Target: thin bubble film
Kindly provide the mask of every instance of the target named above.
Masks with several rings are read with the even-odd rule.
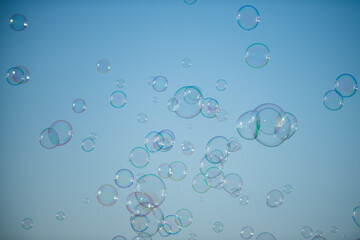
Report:
[[[355,77],[350,74],[341,74],[341,75],[337,77],[334,85],[335,91],[340,95],[345,98],[347,98],[353,96],[356,92],[358,88],[357,79],[356,81]]]
[[[116,185],[121,188],[127,188],[131,186],[134,182],[135,181],[133,173],[128,169],[120,169],[115,173],[115,177],[114,180]]]
[[[104,206],[111,206],[115,204],[117,202],[118,198],[118,193],[116,189],[112,185],[106,184],[101,186],[100,186],[97,192],[97,199],[100,204]]]
[[[258,10],[254,7],[250,5],[244,5],[246,6],[242,6],[238,11],[238,13],[236,19],[238,24],[242,29],[247,30],[247,31],[252,30],[257,27],[260,21],[260,16]]]
[[[245,52],[245,61],[250,67],[255,68],[261,68],[268,64],[268,63],[270,59],[270,51],[268,47],[265,44],[261,43],[254,43],[247,48]]]

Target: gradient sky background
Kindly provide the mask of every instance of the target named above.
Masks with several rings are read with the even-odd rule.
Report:
[[[180,182],[165,180],[169,194],[161,208],[166,215],[175,213],[178,209],[187,208],[192,211],[194,218],[192,225],[170,239],[185,240],[189,233],[195,232],[199,239],[240,239],[240,229],[247,225],[253,226],[256,235],[262,232],[270,232],[278,239],[304,239],[301,235],[302,227],[308,225],[323,232],[327,239],[355,239],[360,237],[360,228],[352,221],[352,210],[360,204],[360,163],[359,159],[360,111],[360,93],[346,100],[343,108],[336,112],[327,110],[322,103],[323,94],[333,87],[336,77],[343,73],[349,73],[359,80],[360,28],[360,0],[309,1],[227,0],[199,0],[193,5],[187,5],[182,0],[90,1],[14,1],[0,3],[0,71],[3,77],[0,83],[0,184],[2,191],[0,202],[0,238],[11,240],[72,239],[83,240],[110,239],[119,233],[130,239],[135,235],[129,224],[130,215],[125,206],[125,199],[132,189],[119,189],[119,200],[113,207],[103,207],[96,201],[96,191],[101,184],[112,183],[117,169],[128,168],[135,173],[154,173],[162,162],[183,161],[188,167],[188,176]],[[224,168],[225,173],[236,172],[244,179],[243,191],[250,199],[250,205],[244,206],[223,191],[212,190],[204,194],[195,193],[190,185],[196,174],[208,140],[217,135],[238,138],[243,146],[243,150],[231,154]],[[265,102],[275,103],[298,117],[299,129],[293,137],[277,148],[268,148],[255,141],[245,141],[236,133],[235,121],[241,114]],[[167,110],[166,102],[181,86],[198,85],[206,97],[216,98],[229,113],[228,121],[223,122],[198,116],[192,119],[183,119]],[[128,162],[128,154],[132,148],[143,145],[145,136],[149,131],[171,129],[176,135],[175,147],[169,152],[152,154],[150,163],[145,169],[136,169]],[[42,148],[38,142],[40,132],[53,122],[62,119],[69,121],[73,126],[74,134],[70,142],[64,146],[49,150]],[[251,69],[243,60],[245,49],[254,42],[262,42],[271,49],[271,61],[262,69]],[[236,23],[236,11],[245,4],[252,4],[260,11],[261,21],[257,28],[251,31],[242,30]],[[5,81],[7,69],[19,65],[25,66],[30,70],[31,80],[26,85],[12,86]],[[286,184],[293,185],[293,192],[285,196],[284,205],[272,210],[265,203],[265,196],[271,189],[279,189]],[[123,90],[129,98],[125,108],[115,109],[109,103],[110,94],[117,89],[116,82],[121,77],[127,82]],[[163,93],[156,92],[146,83],[150,75],[165,75],[169,81],[169,88]],[[14,32],[9,25],[9,18],[16,13],[23,13],[27,18],[30,26],[22,32]],[[81,141],[92,132],[97,132],[96,149],[88,154],[81,149]],[[87,110],[81,114],[73,113],[71,106],[75,98],[83,98],[87,104]],[[111,71],[101,75],[96,69],[96,62],[105,57],[111,62]],[[195,145],[195,153],[189,157],[182,154],[180,145],[183,140],[189,140]],[[21,220],[26,217],[34,219],[34,227],[28,231],[21,228]],[[216,90],[215,83],[220,78],[227,80],[228,88],[222,92]],[[218,234],[211,229],[216,220],[224,223],[224,231]],[[148,114],[148,122],[140,125],[135,118],[142,112]],[[55,214],[62,209],[66,214],[65,222],[56,221]],[[181,60],[186,57],[193,61],[190,69],[182,68]],[[337,226],[339,230],[336,234],[330,232],[330,226]],[[91,204],[81,203],[84,196],[90,198]],[[158,104],[150,101],[155,95],[159,98]],[[163,239],[158,234],[152,239]]]

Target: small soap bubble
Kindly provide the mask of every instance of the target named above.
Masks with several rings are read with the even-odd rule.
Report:
[[[90,152],[94,150],[95,148],[95,142],[92,138],[88,137],[90,138],[85,138],[82,143],[82,149],[86,152]]]
[[[227,86],[227,82],[223,79],[219,79],[218,81],[217,79],[216,85],[216,89],[220,91],[224,91],[225,90]]]
[[[183,141],[181,145],[181,147],[183,154],[187,155],[189,156],[193,154],[195,150],[195,148],[191,142],[187,141]]]
[[[313,236],[313,231],[311,227],[309,226],[304,226],[301,231],[302,236],[305,238],[309,238]]]
[[[183,162],[177,161],[170,163],[170,167],[172,171],[172,173],[170,177],[170,179],[177,181],[180,181],[184,179],[187,175],[188,174],[186,165]]]
[[[158,92],[162,92],[166,90],[168,87],[168,81],[166,77],[160,75],[155,77],[152,85],[153,89]]]
[[[227,110],[223,109],[217,109],[217,113],[216,118],[220,121],[226,121],[228,118],[228,114]]]
[[[28,24],[27,20],[25,16],[21,14],[14,14],[10,19],[10,26],[13,30],[18,31],[23,31],[28,25]]]
[[[154,103],[158,103],[159,102],[159,98],[155,96],[152,98],[152,102]]]
[[[106,59],[102,58],[104,59],[100,59],[97,63],[97,70],[101,73],[105,73],[109,72],[110,68],[110,62]]]
[[[216,222],[212,225],[214,226],[212,227],[214,232],[219,233],[223,231],[223,227],[224,227],[222,223],[220,222]]]
[[[168,100],[167,107],[170,110],[168,111],[174,112],[178,110],[179,104],[177,99],[175,98],[171,98]]]
[[[263,67],[269,62],[270,58],[270,51],[268,47],[265,44],[261,43],[254,43],[247,48],[245,52],[245,60],[247,64],[251,67],[256,68],[261,68]]]
[[[143,168],[149,164],[150,160],[150,156],[148,151],[144,148],[140,147],[135,147],[137,148],[132,149],[129,155],[129,158],[130,162],[134,167],[139,168]]]
[[[91,202],[89,198],[85,197],[82,199],[82,202],[85,204],[89,204]]]
[[[243,29],[248,31],[253,29],[257,27],[260,21],[260,18],[258,10],[254,7],[250,5],[245,5],[238,10],[237,19],[236,17],[238,25]]]
[[[292,192],[293,189],[291,185],[287,184],[285,185],[284,185],[282,189],[284,193],[288,194]]]
[[[66,215],[65,214],[63,211],[60,211],[56,213],[56,219],[59,221],[61,221],[65,220]]]
[[[249,239],[253,237],[254,233],[254,229],[250,226],[246,226],[242,228],[240,232],[240,234],[241,238],[245,239]]]
[[[188,58],[184,58],[182,61],[182,66],[185,68],[190,68],[192,64],[191,60]]]
[[[86,107],[86,103],[83,99],[77,98],[79,99],[75,99],[72,104],[72,108],[75,113],[81,113],[85,111],[87,106]]]
[[[147,79],[148,84],[151,86],[153,86],[155,77],[153,76],[149,76]]]
[[[128,169],[120,169],[122,170],[118,170],[115,174],[115,176],[114,180],[117,186],[121,188],[127,188],[131,186],[135,181],[133,173]]]
[[[23,229],[28,230],[32,228],[33,226],[33,220],[30,218],[25,218],[22,220],[22,224],[21,224]]]
[[[97,199],[100,204],[104,206],[111,206],[115,204],[117,202],[118,198],[118,192],[112,185],[106,184],[101,186],[100,187],[97,191]]]
[[[357,206],[353,211],[353,212],[352,216],[354,221],[356,224],[356,225],[360,227],[360,206]]]
[[[350,74],[340,74],[342,75],[338,76],[335,82],[335,91],[345,98],[353,96],[356,92],[358,88],[357,80]]]
[[[137,116],[137,121],[140,123],[146,123],[148,119],[146,114],[144,113],[139,113]]]
[[[278,190],[273,190],[269,192],[266,197],[266,202],[267,206],[272,207],[270,208],[275,208],[281,206],[283,204],[284,198],[283,194]]]
[[[125,80],[121,79],[118,79],[116,83],[116,86],[121,89],[125,87],[126,83],[125,85]]]
[[[323,97],[323,103],[326,108],[330,110],[335,111],[339,110],[343,107],[344,103],[344,99],[343,98],[338,92],[334,90],[329,90],[331,91],[326,92]]]
[[[16,86],[22,84],[26,81],[26,77],[24,72],[23,69],[22,69],[18,67],[13,67],[9,69],[8,70],[6,75],[6,79],[9,84]]]
[[[250,201],[248,197],[246,195],[242,195],[241,197],[240,195],[239,202],[241,205],[248,205]]]
[[[198,238],[196,234],[194,233],[190,233],[188,236],[188,240],[197,240]]]
[[[127,97],[125,93],[121,91],[116,91],[112,93],[110,97],[110,103],[113,107],[117,108],[121,108],[125,106],[127,102]]]
[[[332,226],[330,229],[331,232],[333,233],[337,233],[338,232],[338,228],[336,226]]]

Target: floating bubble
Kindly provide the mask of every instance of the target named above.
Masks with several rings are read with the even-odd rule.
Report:
[[[150,209],[143,206],[139,203],[143,203],[147,201],[151,201],[150,197],[145,194],[142,194],[140,197],[140,201],[137,200],[135,191],[133,192],[128,195],[126,199],[126,207],[129,212],[134,215],[138,215],[145,216],[149,214],[151,210]]]
[[[9,84],[14,85],[19,85],[25,82],[26,79],[24,71],[21,68],[17,67],[13,67],[9,69],[8,70],[6,75],[6,79]]]
[[[160,229],[163,224],[164,219],[164,215],[160,207],[157,207],[153,209],[145,216],[147,217],[149,221],[149,225],[147,229],[144,231],[140,233],[137,233],[141,240],[142,239],[149,239],[151,240],[151,236],[154,236]]]
[[[288,184],[284,185],[282,189],[284,193],[288,194],[292,192],[292,186]]]
[[[284,198],[283,194],[278,190],[273,190],[269,192],[266,197],[266,202],[267,206],[272,207],[270,208],[275,208],[281,206],[283,204]]]
[[[152,98],[152,102],[154,103],[158,103],[159,102],[159,98],[155,96]]]
[[[205,181],[208,186],[212,188],[219,189],[221,189],[224,183],[224,173],[216,167],[214,167],[209,169],[208,169],[205,174]],[[236,195],[238,192],[238,195],[234,197],[236,197],[240,195],[240,191],[233,191],[232,194]]]
[[[89,198],[85,197],[82,199],[82,202],[85,204],[89,204],[91,202]]]
[[[118,235],[114,237],[113,236],[112,240],[127,240],[127,238],[121,235]]]
[[[241,205],[248,205],[250,201],[248,197],[246,195],[242,195],[241,197],[240,195],[239,202]]]
[[[97,138],[97,134],[94,132],[92,132],[89,136],[91,139],[96,140]]]
[[[263,67],[269,62],[270,58],[270,51],[268,47],[265,44],[261,43],[254,43],[247,48],[245,52],[245,60],[247,64],[251,67],[256,68],[261,68]]]
[[[223,79],[220,79],[216,81],[216,89],[220,91],[224,91],[225,90],[227,86],[227,82]]]
[[[178,106],[176,111],[174,112],[180,117],[185,118],[187,119],[192,118],[198,115],[201,111],[203,104],[202,102],[203,98],[202,94],[200,89],[194,86],[186,86],[177,90],[177,92],[175,93],[173,98],[177,99],[178,103]]]
[[[41,146],[47,149],[51,149],[56,147],[59,143],[59,137],[56,131],[52,128],[45,128],[40,134],[40,136],[39,141]]]
[[[324,106],[328,109],[334,111],[340,110],[343,106],[344,104],[344,100],[342,96],[337,92],[334,90],[330,90],[324,94],[323,101]]]
[[[276,240],[276,239],[272,234],[265,232],[261,233],[256,237],[256,240]]]
[[[181,227],[186,227],[190,226],[193,220],[193,216],[190,210],[186,209],[181,209],[176,212],[176,216],[180,219],[179,223],[178,220],[176,223]]]
[[[121,79],[118,79],[116,82],[116,86],[121,89],[125,87],[126,85],[125,80]]]
[[[253,237],[254,233],[254,232],[253,228],[249,226],[246,226],[242,228],[240,232],[240,234],[241,238],[245,239],[249,239]]]
[[[135,232],[142,232],[146,230],[149,226],[149,221],[147,217],[146,216],[138,215],[132,215],[130,219],[130,223],[132,228]]]
[[[24,218],[22,221],[22,228],[26,230],[28,230],[32,228],[33,226],[33,220],[30,218]]]
[[[223,231],[223,227],[224,227],[222,223],[220,222],[215,222],[212,227],[214,232],[219,233]]]
[[[166,77],[162,76],[161,77],[160,75],[155,77],[152,85],[153,89],[158,92],[162,92],[166,90],[168,87],[168,81]]]
[[[218,163],[226,161],[228,156],[230,152],[229,150],[228,141],[225,137],[221,136],[216,136],[209,140],[206,146],[205,151],[205,156],[208,161],[212,163]]]
[[[137,148],[132,149],[129,156],[130,163],[135,167],[139,168],[143,168],[149,164],[150,160],[150,156],[148,152],[145,148],[139,147],[135,147]]]
[[[57,146],[61,146],[66,144],[67,143],[71,140],[73,134],[73,130],[71,124],[64,120],[58,120],[51,124],[50,128],[54,129],[57,134],[59,138],[59,142],[58,142]]]
[[[337,233],[338,232],[338,228],[336,226],[332,226],[330,229],[331,232],[333,233]]]
[[[178,109],[179,105],[178,100],[175,98],[171,98],[168,100],[167,107],[170,110],[168,111],[174,112]]]
[[[217,109],[216,118],[220,121],[226,121],[228,118],[228,114],[227,110],[223,109]]]
[[[253,111],[247,111],[238,118],[237,121],[236,126],[238,134],[243,138],[247,140],[251,140],[255,139],[256,125],[255,116],[253,115]]]
[[[139,234],[131,239],[133,240],[152,240],[151,236],[149,234],[142,232],[141,233],[137,233]]]
[[[162,134],[163,139],[156,144],[160,147],[161,147],[160,150],[161,152],[165,152],[170,151],[173,147],[175,141],[175,137],[174,133],[171,130],[165,129],[161,131],[160,132],[161,136]]]
[[[184,0],[184,1],[186,4],[191,5],[195,3],[196,3],[197,0]]]
[[[166,163],[162,163],[164,164],[160,164],[160,166],[158,168],[158,174],[161,178],[166,179],[170,177],[173,173],[172,169],[170,165]]]
[[[250,5],[245,5],[238,10],[237,19],[236,17],[238,25],[243,29],[248,31],[253,29],[257,27],[260,21],[260,18],[258,10],[254,7]]]
[[[168,224],[164,224],[160,227],[159,232],[159,234],[163,237],[167,237],[171,235],[169,233],[165,231],[165,227],[167,229],[171,229],[171,226]]]
[[[293,136],[297,129],[298,129],[298,125],[297,118],[292,114],[288,112],[285,112],[283,118],[279,122],[280,127],[284,121],[288,120],[290,123],[290,132],[286,139],[288,139]],[[276,131],[278,130],[277,128]]]
[[[136,188],[136,197],[139,202],[145,193],[148,196],[151,201],[141,202],[139,203],[143,206],[150,209],[159,207],[162,204],[166,197],[167,193],[166,186],[162,179],[157,176],[152,174],[148,174],[141,177],[138,182]]]
[[[348,74],[340,74],[342,75],[338,76],[335,82],[335,86],[334,87],[336,92],[345,98],[353,96],[356,92],[358,88],[357,81],[352,75]]]
[[[234,198],[236,198],[240,196],[242,192],[241,193],[241,189],[235,189],[231,192],[231,196]]]
[[[232,138],[228,139],[228,147],[230,152],[234,152],[238,151],[242,149],[242,145],[240,144],[236,138]]]
[[[191,60],[188,58],[184,58],[182,61],[182,66],[185,68],[190,68],[192,64]]]
[[[121,91],[116,91],[112,93],[110,97],[110,103],[113,107],[117,108],[121,108],[125,106],[127,102],[127,97],[125,93]]]
[[[92,138],[88,137],[90,138],[85,138],[82,143],[82,149],[87,152],[90,152],[94,150],[95,148],[95,142]]]
[[[223,164],[222,162],[214,163],[209,162],[205,157],[203,157],[200,162],[200,173],[204,175],[207,178],[214,178],[221,174],[223,169]]]
[[[194,190],[195,191],[199,193],[204,193],[210,190],[210,186],[206,183],[206,178],[200,173],[193,178],[192,187]]]
[[[30,79],[31,78],[30,75],[30,71],[24,66],[16,66],[19,68],[23,71],[25,80],[24,79],[24,83],[23,81],[22,84],[26,84]]]
[[[183,180],[186,177],[187,173],[187,169],[186,165],[183,162],[177,161],[170,163],[170,166],[172,170],[172,176],[171,174],[170,179],[177,181]]]
[[[182,224],[181,220],[178,216],[174,215],[169,215],[165,217],[163,225],[164,230],[171,235],[175,235],[179,233],[180,232],[182,228]]]
[[[97,63],[97,70],[101,73],[106,73],[110,71],[110,62],[106,59],[102,58],[104,59],[100,59]]]
[[[121,188],[127,188],[131,186],[134,182],[135,181],[133,173],[128,169],[121,169],[116,172],[114,180],[117,186]]]
[[[302,236],[305,238],[309,238],[313,236],[313,231],[311,227],[309,226],[304,226],[301,231]]]
[[[356,225],[360,227],[360,206],[358,206],[354,208],[352,216],[354,221],[356,224]]]
[[[190,233],[188,236],[188,240],[197,240],[198,238],[196,234],[194,233]]]
[[[13,30],[18,31],[23,31],[28,25],[28,24],[27,20],[25,16],[21,14],[14,14],[10,19],[10,26]]]
[[[187,141],[183,141],[181,145],[181,147],[183,154],[188,155],[188,156],[193,154],[195,150],[195,148],[191,142]]]
[[[139,113],[137,116],[137,120],[139,123],[143,123],[147,122],[148,119],[146,114],[144,113]]]
[[[243,181],[241,177],[237,174],[233,173],[230,173],[225,176],[223,183],[223,187],[225,191],[231,194],[235,191],[238,191],[242,189]]]
[[[219,107],[219,105],[218,101],[212,98],[205,98],[203,101],[203,106],[201,110],[201,114],[206,117],[209,118],[215,118],[217,115]]]
[[[164,145],[164,138],[162,134],[161,133],[156,131],[152,131],[145,136],[145,146],[148,151],[153,153],[159,151]]]
[[[86,102],[82,99],[75,99],[72,104],[72,108],[75,113],[81,113],[85,111],[86,109]]]
[[[62,211],[60,211],[56,213],[56,218],[58,221],[62,221],[65,220],[66,216],[64,212]]]
[[[101,186],[100,187],[97,192],[97,199],[100,204],[104,206],[111,206],[115,204],[117,202],[118,198],[118,192],[112,185],[106,184]]]

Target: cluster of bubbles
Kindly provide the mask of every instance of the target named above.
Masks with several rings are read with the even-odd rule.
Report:
[[[145,137],[145,147],[149,152],[154,153],[159,151],[164,152],[170,151],[173,147],[175,141],[175,137],[174,133],[170,130],[169,129],[165,129],[159,132],[155,131],[153,131],[149,132]]]
[[[51,124],[50,127],[46,128],[42,131],[41,130],[39,141],[41,146],[46,149],[52,149],[58,146],[62,146],[69,142],[71,139],[73,135],[73,131],[72,127],[70,123],[64,120],[58,120]]]
[[[191,142],[187,141],[183,141],[181,145],[181,149],[183,154],[188,156],[192,155],[195,151],[195,147],[194,146]]]
[[[187,175],[188,174],[187,167],[183,162],[179,161],[175,161],[169,164],[167,163],[163,163],[159,165],[157,173],[163,179],[167,179],[169,178],[175,181],[180,181],[184,179]]]
[[[279,190],[277,189],[273,189],[275,190],[271,190],[266,196],[266,205],[271,208],[276,208],[282,205],[284,201],[284,197],[283,193]],[[292,186],[288,184],[287,184],[283,186],[282,189],[285,194],[290,194],[292,191]]]
[[[76,113],[83,113],[86,109],[87,106],[85,100],[84,100],[80,98],[76,99],[75,99],[72,104],[72,110]]]
[[[22,84],[26,84],[30,79],[30,73],[28,69],[26,67],[22,66],[19,66],[15,67],[9,68],[6,74],[6,79],[7,81],[10,85],[17,86]]]
[[[270,147],[275,147],[280,145],[286,140],[292,137],[295,133],[298,127],[297,120],[295,116],[289,112],[285,112],[282,108],[274,104],[269,103],[265,103],[260,105],[253,110],[248,111],[241,115],[237,120],[236,127],[239,134],[243,139],[250,140],[256,140],[265,146]]]
[[[326,239],[322,231],[318,230],[314,231],[313,230],[310,226],[304,226],[301,230],[301,235],[305,238],[313,240],[326,240]],[[338,232],[338,228],[335,226],[331,226],[330,228],[330,232],[334,234]]]
[[[94,150],[95,148],[95,141],[97,138],[97,134],[94,132],[92,132],[89,136],[89,137],[84,138],[82,142],[82,149],[86,152],[90,152]]]
[[[358,88],[357,81],[354,76],[350,74],[344,73],[346,74],[342,74],[336,78],[334,85],[334,90],[330,90],[325,93],[323,97],[323,103],[326,108],[333,111],[337,111],[341,109],[343,107],[344,103],[344,98],[348,98],[354,95],[356,92]]]

